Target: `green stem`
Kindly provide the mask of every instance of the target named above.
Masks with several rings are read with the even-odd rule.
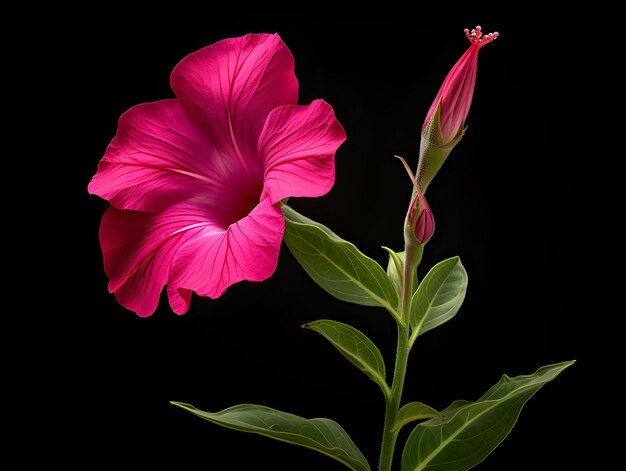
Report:
[[[409,349],[408,346],[408,328],[398,323],[398,340],[393,383],[390,396],[386,404],[385,419],[381,452],[379,466],[379,471],[390,471],[392,464],[394,452],[398,431],[393,431],[399,409],[407,366]]]
[[[416,245],[414,237],[405,230],[405,259],[402,292],[399,309],[401,320],[398,324],[397,331],[397,347],[393,381],[390,395],[386,403],[385,418],[381,451],[379,465],[379,471],[391,471],[395,446],[399,430],[394,429],[401,401],[409,355],[409,334],[408,317],[409,305],[412,294],[416,268],[421,258],[423,246]]]

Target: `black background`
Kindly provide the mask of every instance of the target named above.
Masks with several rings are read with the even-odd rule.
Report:
[[[501,38],[481,51],[477,84],[466,135],[430,187],[427,195],[438,226],[427,248],[419,274],[443,258],[460,255],[471,279],[465,305],[453,321],[423,336],[412,353],[404,396],[442,409],[455,399],[476,399],[504,374],[530,374],[542,365],[577,358],[579,362],[530,400],[512,434],[478,469],[567,469],[577,463],[575,407],[585,365],[571,311],[571,170],[554,139],[561,69],[559,35],[554,33],[537,48],[529,38],[543,30],[542,23],[527,24],[523,13],[481,12],[474,10],[416,18],[399,13],[393,18],[239,12],[238,16],[206,15],[191,11],[163,14],[137,21],[121,14],[103,23],[87,16],[58,45],[56,77],[63,83],[63,103],[72,116],[72,143],[64,161],[74,204],[69,261],[76,275],[70,291],[73,302],[53,352],[61,354],[56,373],[57,388],[65,397],[60,415],[73,432],[56,451],[61,462],[74,461],[89,470],[94,463],[143,469],[160,464],[173,469],[344,469],[342,465],[306,449],[220,428],[169,405],[170,400],[188,402],[212,412],[240,403],[260,403],[307,417],[329,417],[341,423],[375,468],[383,416],[383,401],[379,389],[320,337],[299,327],[306,322],[327,317],[357,326],[379,346],[392,372],[396,324],[383,310],[350,305],[332,299],[309,279],[283,245],[276,274],[264,283],[239,283],[217,300],[194,297],[190,311],[181,317],[172,313],[164,296],[156,314],[144,320],[119,306],[107,291],[97,234],[106,202],[87,194],[86,187],[115,130],[118,116],[135,104],[172,97],[168,74],[185,55],[223,38],[254,32],[278,32],[294,54],[300,87],[299,104],[321,97],[332,105],[349,138],[336,155],[337,180],[331,192],[323,198],[291,200],[292,207],[325,224],[384,265],[387,258],[380,245],[402,250],[402,223],[411,188],[403,168],[392,156],[400,153],[415,167],[421,124],[443,78],[468,45],[462,30],[480,23],[486,32],[498,29]],[[400,436],[397,457],[410,430],[409,426]]]

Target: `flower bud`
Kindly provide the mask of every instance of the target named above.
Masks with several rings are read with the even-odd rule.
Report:
[[[422,130],[422,137],[417,177],[418,182],[424,192],[432,179],[444,163],[451,150],[463,136],[465,123],[470,107],[476,82],[478,53],[481,47],[497,38],[500,33],[494,32],[483,36],[480,25],[471,31],[464,29],[465,33],[471,44],[447,75],[428,112]]]
[[[408,223],[411,227],[418,244],[422,245],[429,241],[434,232],[435,226],[434,217],[422,192],[417,187],[410,208],[408,218]]]

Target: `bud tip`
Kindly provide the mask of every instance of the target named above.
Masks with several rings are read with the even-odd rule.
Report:
[[[466,36],[472,44],[476,44],[481,47],[489,43],[498,38],[499,34],[497,31],[483,36],[481,26],[477,26],[471,31],[465,27],[464,32]]]

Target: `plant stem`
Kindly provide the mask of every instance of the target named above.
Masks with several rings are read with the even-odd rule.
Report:
[[[409,355],[409,327],[408,323],[409,305],[412,294],[416,268],[420,261],[423,247],[416,244],[414,237],[405,230],[405,257],[402,292],[399,309],[401,320],[397,326],[397,344],[396,357],[393,380],[390,396],[386,403],[385,418],[381,451],[379,465],[379,471],[391,471],[396,441],[399,430],[393,431],[401,401]]]
[[[379,471],[390,471],[392,465],[393,457],[398,431],[392,431],[395,424],[400,404],[406,371],[409,351],[408,346],[408,328],[398,323],[398,339],[393,383],[390,396],[386,404],[385,419],[381,452],[379,466]]]

